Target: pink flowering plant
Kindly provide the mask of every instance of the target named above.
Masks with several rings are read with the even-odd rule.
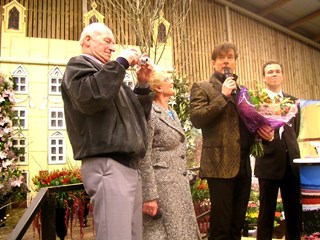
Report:
[[[8,205],[13,201],[21,200],[22,199],[26,199],[27,194],[29,191],[27,187],[23,178],[23,173],[18,167],[18,157],[25,152],[21,149],[17,148],[13,146],[13,142],[18,130],[14,130],[12,122],[15,119],[13,106],[15,102],[14,93],[14,83],[11,79],[7,79],[4,75],[0,73],[0,140],[1,138],[0,145],[0,209]]]

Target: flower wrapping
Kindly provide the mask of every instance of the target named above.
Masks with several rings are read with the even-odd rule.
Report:
[[[255,134],[254,142],[251,148],[251,154],[255,157],[262,157],[264,154],[261,138],[255,133],[261,126],[268,125],[274,130],[278,129],[290,121],[291,118],[295,116],[298,111],[297,102],[295,103],[289,98],[284,98],[282,99],[278,96],[273,99],[271,99],[266,91],[261,89],[256,91],[250,90],[250,92],[247,88],[243,87],[237,97],[236,101],[237,107],[240,117],[243,121],[247,128],[251,133]]]
[[[285,98],[281,101],[270,101],[270,97],[266,102],[261,102],[261,99],[259,97],[259,102],[254,103],[252,98],[257,98],[256,96],[252,96],[249,92],[247,88],[243,87],[240,91],[237,100],[237,107],[240,117],[243,121],[248,129],[251,133],[255,133],[261,126],[265,125],[269,125],[275,130],[279,128],[285,124],[290,121],[291,118],[295,116],[298,110],[297,106],[295,103],[288,101],[288,98]]]

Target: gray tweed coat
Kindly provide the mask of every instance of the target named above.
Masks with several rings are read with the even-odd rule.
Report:
[[[185,135],[177,115],[173,110],[174,119],[169,116],[166,110],[154,102],[153,105],[150,118],[148,122],[148,149],[145,158],[139,162],[139,168],[141,172],[143,191],[143,197],[144,201],[157,199],[162,216],[159,220],[154,220],[147,215],[144,215],[143,224],[144,229],[143,240],[195,240],[199,239],[199,235],[191,195],[188,177],[186,174],[187,169],[186,162]]]

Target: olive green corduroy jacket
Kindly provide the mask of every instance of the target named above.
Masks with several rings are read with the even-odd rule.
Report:
[[[235,100],[232,98],[228,99],[221,94],[222,84],[215,76],[212,76],[209,81],[196,82],[192,86],[190,98],[190,116],[192,124],[197,128],[201,129],[203,138],[201,158],[200,173],[200,177],[207,178],[233,178],[238,174],[240,166],[241,149],[240,148],[240,139],[239,120]]]

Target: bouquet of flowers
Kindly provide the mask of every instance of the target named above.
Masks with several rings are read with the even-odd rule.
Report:
[[[244,87],[240,91],[237,100],[237,106],[239,114],[248,129],[251,133],[255,133],[261,126],[265,125],[269,125],[275,130],[279,128],[288,122],[291,118],[295,116],[298,110],[297,103],[293,102],[291,99],[286,97],[282,99],[278,96],[272,99],[269,96],[266,90],[260,88],[257,90],[249,90]],[[251,149],[251,154],[256,157],[259,157],[263,156],[263,150],[261,140],[257,135],[255,141]]]

